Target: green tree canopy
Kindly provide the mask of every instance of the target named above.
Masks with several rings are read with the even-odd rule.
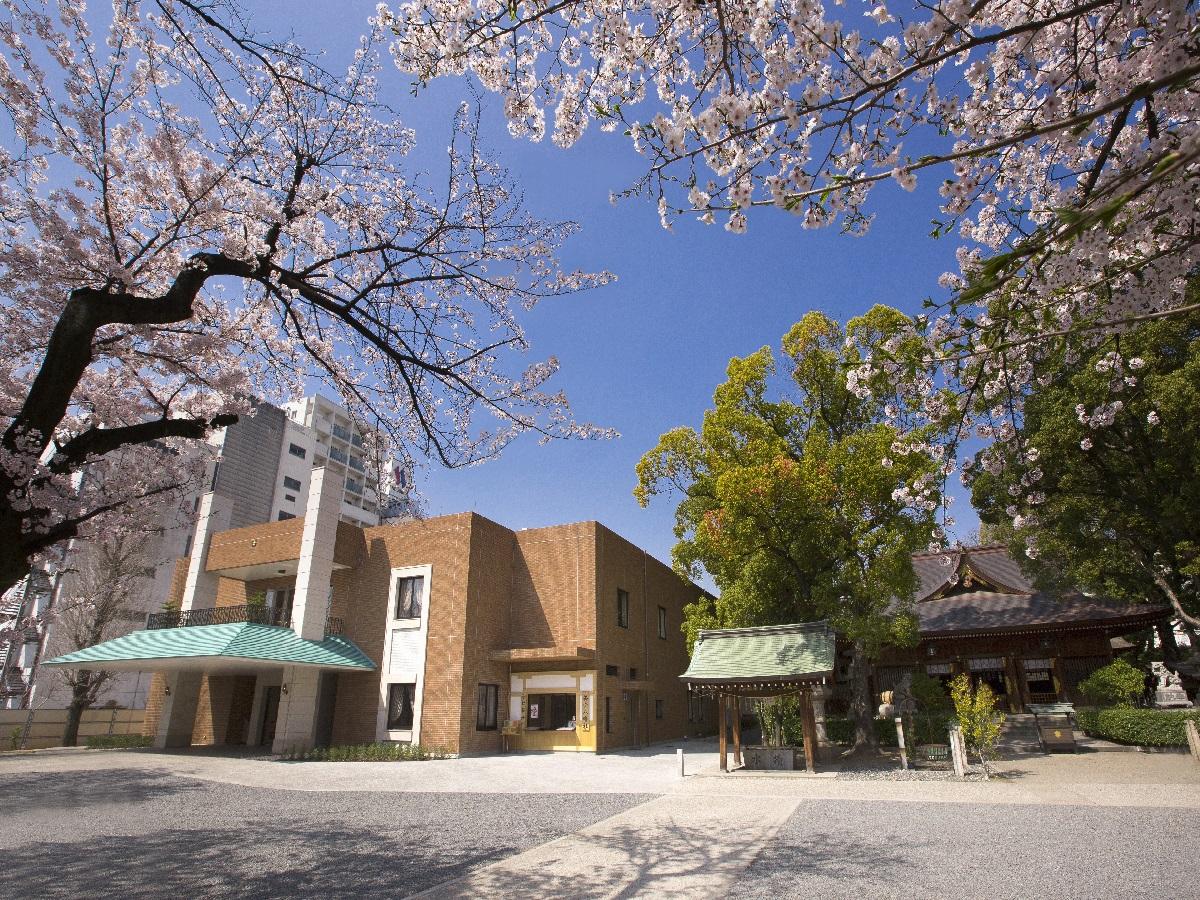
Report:
[[[1200,316],[1147,323],[1084,357],[1085,364],[1066,371],[1052,358],[1039,365],[1042,386],[1027,400],[1017,439],[1005,443],[1004,466],[978,472],[973,479],[973,499],[984,522],[998,524],[1039,584],[1050,588],[1077,587],[1130,602],[1170,602],[1180,618],[1194,627],[1200,625],[1200,516]]]
[[[678,572],[694,578],[709,572],[721,593],[716,601],[703,600],[687,608],[685,629],[691,642],[701,628],[753,626],[825,619],[852,644],[856,747],[875,744],[866,666],[883,643],[909,643],[916,635],[909,600],[916,586],[910,555],[936,538],[942,474],[929,452],[909,452],[912,440],[927,442],[938,436],[926,430],[901,441],[898,428],[886,421],[886,405],[905,415],[917,401],[887,393],[882,380],[850,386],[846,374],[882,344],[896,361],[916,366],[919,347],[907,316],[880,305],[843,327],[822,313],[810,312],[783,337],[782,349],[790,378],[782,377],[769,347],[732,361],[699,430],[683,427],[667,432],[638,464],[636,497],[643,506],[661,492],[678,492],[673,559]]]

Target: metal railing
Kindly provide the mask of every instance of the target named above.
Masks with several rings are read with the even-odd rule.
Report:
[[[249,605],[195,609],[184,611],[165,611],[148,615],[146,625],[148,630],[157,629],[239,623],[243,622],[291,628],[291,609],[276,609],[259,604]],[[343,620],[339,617],[327,617],[324,635],[341,635],[344,630]]]

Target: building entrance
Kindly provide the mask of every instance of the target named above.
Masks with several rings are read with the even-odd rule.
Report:
[[[275,737],[281,692],[280,685],[273,685],[265,688],[263,708],[263,720],[259,743],[268,747],[272,745]]]

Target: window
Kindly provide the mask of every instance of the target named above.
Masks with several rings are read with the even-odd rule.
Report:
[[[612,732],[611,698],[612,697],[605,697],[605,732],[611,734]]]
[[[638,676],[638,669],[635,667],[629,667],[629,681],[636,681]]]
[[[411,730],[413,726],[414,712],[413,708],[415,693],[415,683],[394,683],[388,686],[388,717],[387,726],[389,730]]]
[[[574,730],[576,726],[576,694],[532,694],[528,700],[526,726],[528,730]]]
[[[606,666],[606,676],[619,676],[619,666],[610,664]]]
[[[491,731],[497,729],[498,684],[480,684],[478,688],[477,703],[477,716],[476,731]]]
[[[617,623],[619,627],[627,628],[629,624],[629,595],[627,591],[618,588],[617,595]]]
[[[284,497],[286,501],[292,502],[296,502],[296,495],[286,494],[285,493]]]
[[[192,544],[193,538],[193,534],[187,534],[182,555],[186,557],[190,556],[190,552]]]
[[[665,607],[659,606],[658,609],[658,637],[665,640],[667,637],[667,612]]]
[[[664,719],[664,702],[661,698],[654,701],[655,705],[655,719]]]
[[[704,697],[693,694],[689,696],[688,707],[688,721],[692,723],[700,723],[704,721],[705,717],[705,710]]]
[[[283,476],[283,483],[285,488],[295,491],[299,491],[302,485],[301,481],[295,478],[288,476]]]
[[[306,449],[293,443],[289,445],[289,453],[294,456],[301,459],[305,459],[307,455]]]
[[[282,521],[295,518],[295,515],[289,512],[280,510],[278,513],[278,520]]]
[[[422,607],[424,576],[409,576],[398,578],[397,595],[395,611],[395,619],[420,619],[422,612]]]

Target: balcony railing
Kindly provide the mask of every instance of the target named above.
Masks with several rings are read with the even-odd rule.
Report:
[[[243,622],[291,628],[291,609],[276,609],[262,605],[243,605],[238,606],[206,608],[183,611],[168,611],[150,614],[147,618],[146,629],[157,629],[239,623]],[[340,617],[327,617],[325,635],[339,635],[343,633],[344,623]]]
[[[333,459],[345,465],[348,461],[348,455],[343,451],[334,446],[330,448],[329,456]]]
[[[351,439],[351,434],[349,430],[341,426],[334,424],[332,427],[332,433],[341,440],[349,442]]]

